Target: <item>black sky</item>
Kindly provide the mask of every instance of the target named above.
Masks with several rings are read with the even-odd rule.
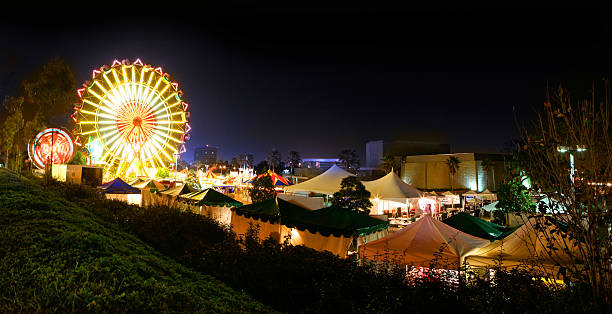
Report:
[[[179,13],[148,11],[140,15],[112,14],[88,15],[75,13],[62,16],[48,14],[42,10],[2,23],[0,53],[5,61],[0,69],[4,95],[28,74],[54,56],[64,58],[73,66],[79,83],[89,78],[91,70],[116,59],[136,59],[162,66],[181,86],[191,110],[192,137],[183,158],[191,162],[194,148],[206,144],[219,145],[223,160],[242,152],[252,152],[259,161],[274,147],[284,155],[290,150],[298,150],[303,157],[335,157],[342,148],[354,148],[363,156],[366,140],[397,139],[450,142],[453,152],[498,152],[515,132],[515,117],[522,121],[529,119],[542,104],[546,87],[562,83],[581,88],[610,73],[610,16],[600,9],[423,9],[416,10],[347,8],[319,9],[258,8],[249,6],[237,9],[215,7],[183,9]]]

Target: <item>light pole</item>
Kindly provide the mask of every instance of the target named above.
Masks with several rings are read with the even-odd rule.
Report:
[[[569,152],[570,160],[570,178],[573,185],[574,182],[574,176],[575,172],[574,163],[574,157],[573,152],[583,152],[587,150],[585,145],[576,145],[575,147],[569,146],[559,146],[557,147],[557,151],[561,153]]]

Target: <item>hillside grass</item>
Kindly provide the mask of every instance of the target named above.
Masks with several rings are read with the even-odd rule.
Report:
[[[192,270],[163,255],[136,237],[123,231],[117,223],[103,219],[32,180],[21,178],[0,168],[0,274],[0,312],[18,311],[23,312],[41,311],[62,312],[251,312],[269,312],[270,308],[266,307],[243,292],[237,292],[214,278]]]

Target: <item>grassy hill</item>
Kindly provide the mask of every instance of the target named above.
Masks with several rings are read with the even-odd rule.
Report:
[[[212,277],[190,270],[158,252],[134,236],[121,231],[117,225],[102,219],[32,182],[0,169],[0,274],[0,312],[12,311],[111,312],[126,312],[267,312],[271,310],[244,293],[235,291]]]

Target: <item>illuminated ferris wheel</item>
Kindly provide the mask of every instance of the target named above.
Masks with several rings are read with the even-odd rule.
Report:
[[[92,72],[92,81],[88,81],[78,92],[81,102],[72,117],[77,124],[77,133],[81,144],[89,151],[92,163],[103,165],[105,169],[105,181],[116,177],[133,177],[143,175],[154,176],[158,167],[166,167],[176,162],[176,156],[185,151],[184,142],[188,140],[190,127],[187,122],[187,112],[188,104],[181,100],[182,94],[177,83],[170,81],[169,75],[163,72],[161,67],[146,65],[138,59],[132,63],[126,60],[122,62],[115,60],[110,67],[105,66]]]

